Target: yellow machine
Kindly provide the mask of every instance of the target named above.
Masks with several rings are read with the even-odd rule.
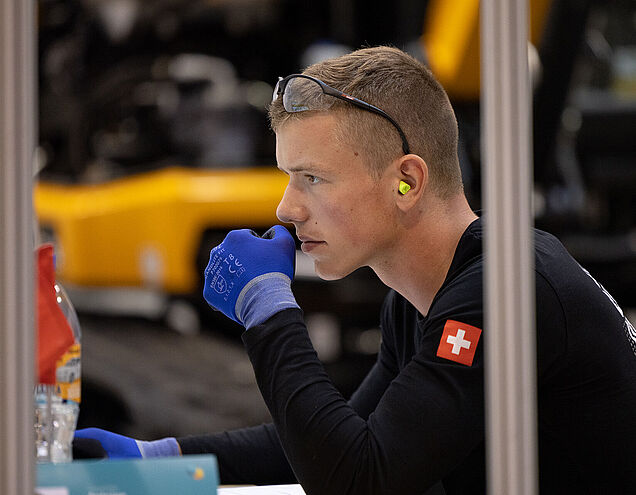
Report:
[[[198,289],[201,276],[196,260],[212,247],[207,245],[211,239],[221,241],[223,235],[233,228],[267,228],[277,222],[275,212],[287,182],[287,176],[273,167],[233,170],[208,170],[181,168],[170,168],[120,179],[100,185],[65,185],[41,182],[36,185],[34,192],[35,209],[43,232],[56,246],[56,271],[62,281],[86,287],[143,287],[161,290],[173,294],[188,294]]]
[[[479,98],[480,84],[480,41],[479,0],[431,0],[428,7],[422,40],[430,67],[451,97],[457,100],[475,100]],[[529,0],[529,41],[536,46],[539,42],[551,0]]]

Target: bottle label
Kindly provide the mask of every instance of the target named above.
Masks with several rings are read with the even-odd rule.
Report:
[[[71,400],[80,404],[81,396],[81,347],[79,343],[74,343],[58,361],[56,367],[56,380],[60,395],[62,399]]]

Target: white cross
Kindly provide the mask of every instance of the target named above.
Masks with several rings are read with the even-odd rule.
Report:
[[[456,336],[449,335],[447,338],[447,343],[452,344],[453,347],[451,351],[454,355],[459,355],[461,351],[461,348],[470,349],[471,341],[466,340],[464,339],[465,331],[458,328]]]

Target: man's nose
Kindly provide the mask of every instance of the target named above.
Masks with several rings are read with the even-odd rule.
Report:
[[[279,220],[284,223],[297,223],[304,222],[307,218],[307,210],[303,202],[300,194],[295,189],[288,185],[277,208],[276,213]]]

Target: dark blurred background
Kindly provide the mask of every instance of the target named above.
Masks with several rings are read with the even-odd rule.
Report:
[[[234,169],[275,166],[273,133],[268,129],[265,110],[277,77],[300,71],[309,63],[366,45],[391,44],[436,67],[427,50],[426,35],[457,18],[440,16],[442,2],[407,0],[388,1],[336,0],[325,2],[279,0],[38,0],[40,180],[71,185],[98,184],[176,165],[196,169]],[[530,48],[534,114],[535,223],[557,235],[574,255],[608,289],[625,309],[636,308],[636,7],[631,0],[611,2],[548,0],[536,43]],[[222,430],[269,420],[236,329],[199,305],[180,299],[171,318],[148,317],[104,303],[87,287],[73,286],[70,294],[78,310],[83,330],[83,398],[79,426],[100,426],[141,438]],[[363,269],[347,279],[327,284],[314,279],[295,285],[299,301],[306,310],[310,334],[336,385],[348,396],[372,364],[379,344],[378,315],[385,288]],[[454,92],[451,85],[447,88],[458,114],[461,142],[460,156],[467,194],[475,210],[481,205],[479,107],[478,93]],[[131,298],[122,286],[123,300]]]

